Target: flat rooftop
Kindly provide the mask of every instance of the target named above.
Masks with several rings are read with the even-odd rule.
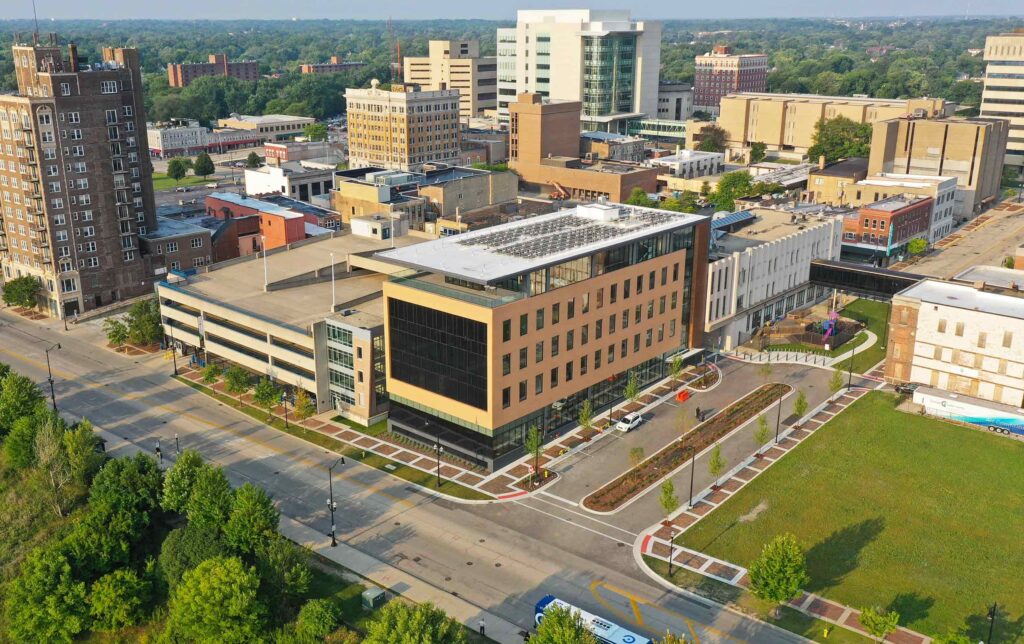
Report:
[[[889,212],[895,212],[904,209],[927,199],[929,197],[917,197],[906,195],[895,195],[863,206],[863,209],[876,211]]]
[[[205,233],[208,229],[181,219],[174,219],[157,216],[157,229],[148,233],[138,235],[142,238],[148,240],[153,240]]]
[[[640,138],[627,135],[610,132],[598,131],[585,131],[581,133],[581,138],[602,141],[610,141],[627,142],[640,141],[645,140]]]
[[[996,266],[978,265],[964,270],[953,277],[953,281],[970,283],[983,282],[988,286],[1003,288],[1011,288],[1011,284],[1024,289],[1024,270],[1020,270]]]
[[[918,299],[923,302],[1024,320],[1024,293],[1007,289],[996,291],[987,289],[980,290],[971,285],[934,279],[925,279],[902,291],[897,295]]]
[[[206,300],[227,306],[300,332],[308,332],[308,326],[331,315],[331,282],[327,281],[264,292],[263,256],[252,256],[250,260],[213,265],[209,271],[201,272],[171,286]],[[268,280],[271,284],[304,275],[331,265],[333,251],[335,264],[345,262],[349,254],[364,254],[390,248],[392,240],[385,241],[348,234],[319,237],[288,250],[269,251],[266,259]],[[382,284],[388,279],[385,274],[359,272],[355,275],[336,268],[335,297],[339,308],[345,308],[345,302],[360,299],[382,290]],[[397,249],[410,245],[422,245],[423,238],[401,236],[393,239]]]
[[[277,124],[297,121],[310,122],[315,122],[314,118],[287,115],[281,114],[267,114],[265,115],[231,115],[220,120],[225,121],[230,120],[260,124]]]
[[[672,230],[694,225],[708,218],[702,216],[612,203],[594,203],[431,241],[401,249],[379,252],[378,257],[410,268],[439,273],[477,283],[487,284],[575,258],[589,255],[597,251]]]
[[[258,210],[258,211],[279,216],[286,219],[294,219],[303,217],[302,213],[296,212],[288,207],[283,206],[266,199],[260,199],[248,197],[235,193],[227,192],[212,192],[209,197],[235,204],[241,206]]]
[[[750,211],[755,217],[750,223],[734,231],[722,234],[716,241],[719,251],[729,253],[738,252],[783,238],[824,224],[826,218],[820,215],[805,217],[789,212],[764,208],[755,208]]]
[[[849,177],[858,174],[867,174],[869,158],[863,157],[853,157],[829,164],[822,168],[812,170],[813,174],[820,176]]]
[[[793,100],[812,103],[817,102],[822,102],[856,104],[878,104],[896,106],[906,105],[908,101],[914,99],[888,99],[851,96],[836,96],[792,93],[793,94],[762,92],[734,92],[725,96],[727,97],[752,98],[779,101],[786,100],[793,101]]]
[[[933,186],[947,181],[956,180],[952,177],[905,174],[883,173],[870,176],[858,182],[857,185],[864,186],[894,187],[925,188]]]
[[[262,197],[260,200],[294,211],[307,215],[312,215],[321,218],[333,216],[337,214],[336,212],[313,204],[288,197],[283,195],[272,194]]]
[[[710,152],[695,150],[682,150],[677,153],[672,154],[650,159],[651,163],[658,164],[669,164],[692,161],[708,158],[718,157],[724,159],[725,154],[716,152]]]

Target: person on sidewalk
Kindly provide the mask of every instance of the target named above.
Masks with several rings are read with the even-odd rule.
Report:
[[[478,623],[479,630],[479,634],[483,636],[485,633],[486,628],[486,624],[485,619],[481,618]]]

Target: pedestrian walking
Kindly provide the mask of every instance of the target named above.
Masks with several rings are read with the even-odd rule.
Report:
[[[479,633],[481,635],[485,635],[486,625],[485,620],[482,618],[478,621]]]
[[[695,408],[695,416],[697,419],[701,419],[701,410],[699,406]]]

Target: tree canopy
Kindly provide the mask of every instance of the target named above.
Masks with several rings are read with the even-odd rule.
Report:
[[[806,571],[806,565],[804,552],[793,535],[785,534],[776,537],[764,546],[761,553],[749,568],[750,582],[750,591],[758,598],[777,604],[782,604],[798,596],[810,579]]]
[[[6,281],[2,287],[2,299],[6,305],[27,308],[34,308],[38,305],[37,295],[41,289],[41,285],[37,277],[29,275],[23,275]]]
[[[589,629],[583,622],[579,614],[562,607],[555,606],[547,609],[537,627],[535,635],[529,640],[534,644],[565,644],[571,642],[575,644],[597,644],[597,640]]]
[[[400,600],[391,600],[380,610],[376,619],[367,630],[364,644],[465,644],[467,640],[465,631],[460,623],[449,617],[440,609],[429,603],[412,605]]]
[[[832,163],[841,159],[857,157],[867,157],[870,153],[870,145],[872,134],[872,125],[868,123],[858,123],[844,116],[839,116],[832,119],[820,121],[816,126],[812,145],[808,150],[808,157],[814,162],[824,155],[826,163]]]
[[[257,597],[260,581],[254,568],[246,567],[239,558],[231,557],[219,557],[204,561],[194,569],[187,572],[171,594],[167,623],[167,634],[175,640],[235,643],[239,644],[262,640],[265,608]]]

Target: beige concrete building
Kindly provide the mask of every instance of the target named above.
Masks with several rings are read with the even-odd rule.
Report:
[[[54,35],[46,45],[38,42],[14,44],[12,54],[17,92],[0,96],[0,260],[3,281],[30,275],[41,283],[37,299],[43,311],[61,319],[150,291],[157,272],[164,272],[163,258],[144,256],[138,236],[157,229],[142,91],[141,66],[137,49],[103,48],[100,59],[91,65],[81,65],[75,45],[60,48]]]
[[[393,85],[388,89],[380,89],[378,80],[373,80],[369,89],[346,89],[346,95],[349,136],[349,166],[353,168],[374,167],[406,171],[415,171],[432,162],[452,163],[460,154],[459,105],[459,91],[452,89],[432,91],[421,91],[415,85]]]
[[[303,135],[305,126],[316,122],[315,118],[279,114],[257,115],[247,115],[233,114],[226,118],[218,119],[218,128],[227,128],[251,132],[264,141],[277,141],[290,139]]]
[[[984,54],[987,65],[980,115],[984,117],[995,117],[1009,120],[1009,134],[1005,162],[1024,177],[1024,29],[1018,29],[1013,32],[987,37]]]
[[[633,374],[642,385],[663,378],[673,355],[686,355],[702,344],[704,286],[708,234],[706,217],[604,203],[596,203],[377,254],[388,261],[409,267],[409,271],[393,275],[384,288],[386,318],[387,386],[391,402],[390,429],[488,467],[499,467],[522,454],[526,430],[534,424],[549,438],[575,425],[581,404],[588,399],[596,413],[617,401]]]
[[[915,382],[953,393],[1020,408],[1024,405],[1024,298],[1020,289],[1011,287],[1024,281],[1024,272],[992,267],[975,267],[962,276],[972,281],[949,281],[926,279],[894,296],[889,323],[889,335],[884,377],[890,382]]]
[[[201,359],[237,364],[257,376],[267,376],[280,385],[307,391],[316,402],[318,411],[333,409],[363,425],[378,421],[388,408],[384,383],[384,363],[382,289],[387,277],[379,269],[398,270],[377,260],[363,258],[379,250],[421,242],[419,238],[404,236],[392,240],[337,233],[269,251],[266,257],[252,255],[199,269],[198,273],[186,279],[173,276],[156,285],[165,332],[185,354],[196,354]]]
[[[308,63],[300,65],[300,73],[305,74],[319,74],[336,73],[348,71],[365,67],[367,63],[358,61],[343,61],[341,57],[336,55],[332,55],[327,63]]]
[[[420,85],[423,90],[430,91],[457,89],[459,93],[459,106],[460,116],[465,119],[483,115],[485,110],[494,110],[497,106],[497,62],[495,57],[481,57],[478,40],[430,40],[428,46],[428,57],[406,57],[403,61],[404,82]]]
[[[516,28],[498,29],[498,115],[503,122],[509,118],[509,106],[522,93],[536,93],[547,99],[581,102],[583,111],[583,123],[586,129],[625,133],[626,122],[644,115],[655,119],[658,114],[658,89],[660,69],[661,22],[631,20],[629,11],[577,9],[560,10],[518,10]]]
[[[843,116],[859,123],[870,123],[912,114],[927,117],[950,115],[953,106],[942,99],[923,98],[913,99],[882,99],[812,95],[760,93],[734,93],[721,98],[719,119],[715,122],[727,132],[727,148],[733,152],[746,151],[754,142],[764,143],[768,151],[795,157],[804,156],[812,143],[817,122]],[[687,147],[694,150],[699,143],[701,129],[707,122],[691,121],[687,123]]]
[[[510,158],[509,167],[519,175],[523,183],[541,190],[551,190],[551,194],[583,200],[592,200],[603,196],[615,201],[625,201],[635,187],[650,193],[656,191],[658,170],[633,164],[603,161],[585,164],[580,158],[580,115],[581,105],[578,101],[544,102],[540,94],[522,94],[518,101],[510,105]]]
[[[997,118],[957,118],[923,119],[904,117],[875,122],[868,168],[869,174],[900,174],[953,177],[957,179],[958,189],[956,201],[957,215],[971,218],[999,199],[1003,163],[1007,144],[1008,122]]]

